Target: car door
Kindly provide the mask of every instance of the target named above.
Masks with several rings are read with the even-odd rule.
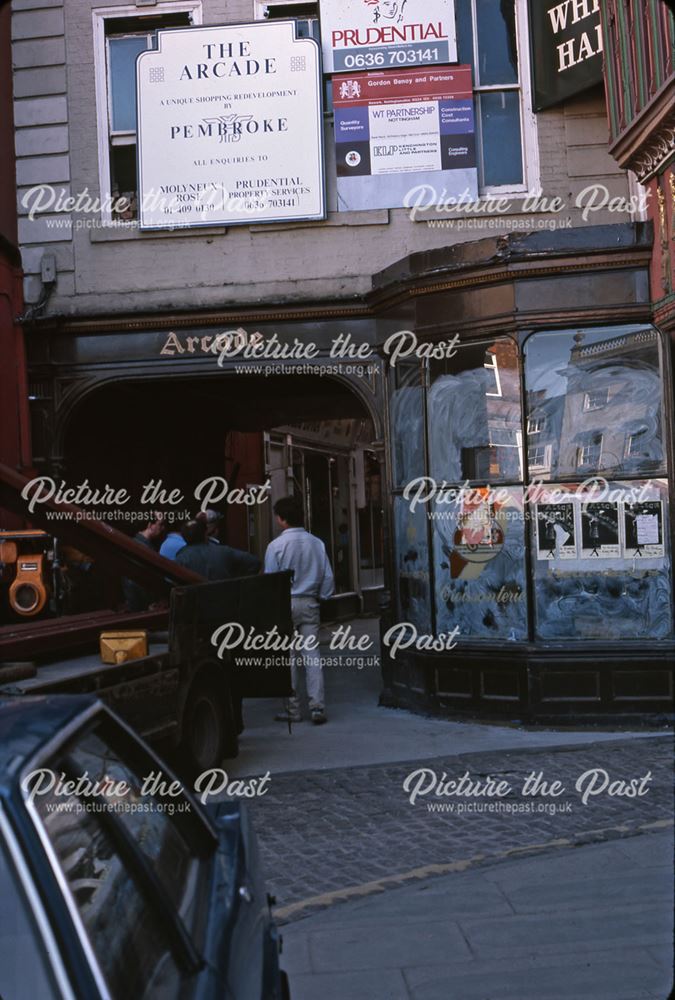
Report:
[[[32,785],[23,778],[29,802],[44,847],[61,882],[73,924],[97,984],[98,996],[112,1000],[180,1000],[188,997],[225,996],[230,963],[236,958],[227,948],[210,949],[214,922],[221,928],[236,924],[235,887],[240,856],[239,835],[221,838],[194,801],[151,752],[103,708],[50,759],[41,762],[39,770],[56,776],[54,782],[44,779],[39,794],[31,795]],[[216,878],[221,889],[215,901],[213,889]]]

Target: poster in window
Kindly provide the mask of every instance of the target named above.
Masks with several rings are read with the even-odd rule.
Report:
[[[444,190],[446,197],[478,199],[478,188],[474,112],[470,65],[421,70],[405,70],[395,73],[374,73],[333,77],[338,203],[339,211],[409,207],[415,203],[415,194],[429,186]]]
[[[590,502],[581,504],[581,559],[615,559],[621,557],[621,550],[619,532],[619,508],[617,502]]]
[[[535,505],[537,533],[537,556],[539,560],[577,559],[576,529],[575,522],[575,506],[573,502],[563,502],[561,503],[540,503]]]
[[[349,72],[378,69],[400,69],[404,67],[451,63],[456,61],[457,55],[454,0],[320,0],[321,33],[323,44],[324,71],[328,73]]]
[[[661,500],[650,500],[641,502],[624,504],[625,557],[634,559],[649,558],[662,558],[665,554],[663,524],[663,506]]]
[[[527,597],[524,558],[525,550],[522,488],[504,487],[495,494],[488,488],[461,489],[458,497],[445,502],[440,495],[433,511],[434,571],[437,628],[445,633],[459,627],[463,637],[478,639],[500,638],[510,641],[527,639]]]

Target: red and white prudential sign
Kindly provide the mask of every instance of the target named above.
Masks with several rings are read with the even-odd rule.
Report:
[[[453,63],[457,61],[457,54],[454,0],[320,0],[321,31],[325,73],[376,70]]]

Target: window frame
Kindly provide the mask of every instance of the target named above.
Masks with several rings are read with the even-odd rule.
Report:
[[[547,417],[543,415],[529,417],[526,421],[527,425],[527,433],[528,437],[538,435],[544,433],[547,429]]]
[[[187,13],[191,15],[192,25],[202,25],[202,0],[160,0],[151,7],[125,6],[98,8],[92,10],[97,131],[99,188],[102,205],[101,212],[101,222],[106,225],[135,227],[137,221],[114,220],[110,205],[112,197],[112,181],[110,160],[112,145],[135,145],[137,141],[137,132],[115,133],[123,141],[115,142],[112,130],[111,103],[112,96],[109,83],[108,40],[106,25],[107,21],[146,17],[151,13],[158,18],[165,14]],[[124,32],[130,36],[143,34],[140,23],[138,33]]]
[[[590,432],[588,441],[584,443],[580,443],[577,448],[577,459],[576,466],[579,471],[590,467],[600,469],[602,459],[604,440],[604,434],[600,432]],[[597,458],[594,456],[597,449]]]
[[[537,121],[532,104],[531,65],[528,12],[525,0],[514,0],[516,46],[518,62],[518,82],[514,84],[491,84],[482,85],[473,80],[473,90],[477,145],[481,151],[481,163],[478,167],[479,197],[511,194],[526,197],[540,190],[540,163]],[[515,90],[519,95],[523,180],[520,184],[486,185],[481,183],[482,161],[482,142],[479,94]],[[470,0],[471,8],[474,69],[479,63],[476,0]]]
[[[519,98],[523,180],[521,184],[496,185],[480,185],[481,164],[477,164],[479,186],[478,199],[488,196],[505,195],[514,195],[525,198],[540,191],[540,162],[537,121],[532,105],[531,64],[528,14],[525,0],[514,0],[516,45],[518,61],[518,80],[515,84],[472,85],[472,92],[476,124],[476,143],[483,148],[480,133],[480,116],[477,96],[482,93],[509,91],[518,92]],[[254,0],[254,20],[265,19],[264,10],[269,7],[308,6],[305,0]],[[474,66],[478,65],[478,37],[476,11],[476,0],[470,0],[471,7],[473,54]],[[323,72],[324,87],[328,86],[333,74]],[[326,103],[325,116],[332,119],[332,112]],[[317,12],[319,11],[319,0],[316,0]]]
[[[596,412],[606,408],[610,401],[610,392],[609,387],[601,389],[594,389],[584,393],[583,412]],[[593,397],[599,396],[600,394],[604,394],[604,401],[601,403],[593,402]]]

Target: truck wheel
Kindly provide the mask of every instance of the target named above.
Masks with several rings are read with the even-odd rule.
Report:
[[[232,715],[231,699],[228,692],[214,683],[205,681],[197,684],[190,693],[184,715],[181,744],[179,749],[180,767],[195,775],[220,766],[226,756],[236,756],[237,742]]]

